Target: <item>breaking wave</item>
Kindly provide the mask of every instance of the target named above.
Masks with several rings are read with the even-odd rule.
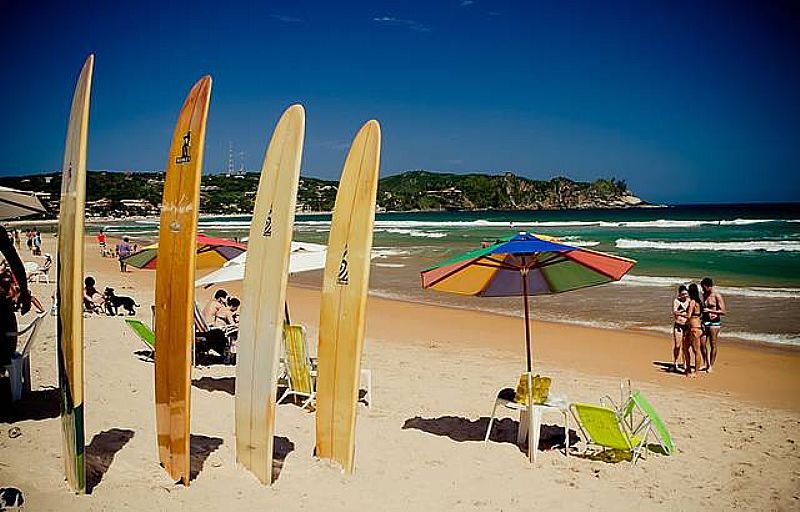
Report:
[[[622,238],[615,241],[616,248],[627,249],[643,249],[689,251],[750,251],[779,252],[783,251],[792,252],[800,251],[800,240],[761,240],[713,242],[709,241],[659,241],[626,239]]]
[[[778,299],[795,298],[800,298],[800,288],[781,288],[759,287],[729,287],[721,286],[716,288],[724,295],[739,296],[759,298],[774,298]],[[676,287],[681,284],[688,284],[695,280],[685,277],[648,276],[630,275],[625,275],[617,284],[625,286],[646,287]]]

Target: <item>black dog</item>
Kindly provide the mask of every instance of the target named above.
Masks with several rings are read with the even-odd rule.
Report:
[[[24,497],[22,492],[18,489],[11,487],[6,488],[0,488],[0,511],[4,511],[8,508],[18,508],[23,506],[24,502]]]
[[[114,316],[118,315],[119,309],[121,307],[127,311],[129,316],[133,316],[136,314],[135,307],[139,307],[132,298],[125,296],[121,296],[115,295],[113,288],[107,287],[105,288],[104,297],[105,300],[104,304],[106,312],[109,316]]]

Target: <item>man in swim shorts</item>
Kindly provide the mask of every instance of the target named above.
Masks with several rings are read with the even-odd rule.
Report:
[[[715,363],[718,350],[718,341],[721,328],[721,322],[722,316],[726,315],[726,308],[724,300],[722,296],[714,287],[713,279],[706,277],[701,280],[701,286],[703,293],[704,306],[703,311],[703,321],[704,335],[701,341],[701,350],[706,353],[706,342],[708,343],[710,351],[706,371],[710,373],[713,369]]]

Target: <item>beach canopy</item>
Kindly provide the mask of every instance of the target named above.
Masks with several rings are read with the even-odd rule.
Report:
[[[224,239],[198,234],[196,239],[197,251],[196,268],[201,269],[219,268],[229,261],[245,252],[247,246],[243,244]],[[143,269],[155,269],[157,265],[158,244],[154,244],[145,247],[127,257],[123,261],[132,266]]]
[[[4,220],[30,216],[38,214],[46,213],[46,210],[34,192],[22,191],[6,187],[0,186],[0,220]]]
[[[291,274],[321,269],[325,267],[326,253],[326,246],[312,243],[291,242],[291,248],[289,266],[289,273]],[[243,280],[247,252],[244,252],[235,258],[225,263],[223,267],[195,281],[195,286],[208,287],[219,283]]]
[[[621,279],[635,264],[633,260],[564,244],[551,237],[522,232],[479,249],[456,257],[421,272],[422,287],[452,293],[485,297],[524,296],[525,329],[528,373],[532,372],[532,360],[528,296],[559,293],[602,284]]]

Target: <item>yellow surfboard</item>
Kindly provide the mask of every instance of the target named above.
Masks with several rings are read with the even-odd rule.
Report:
[[[338,190],[333,214],[323,281],[319,330],[316,427],[316,456],[336,461],[350,474],[354,468],[355,428],[361,360],[364,337],[365,317],[380,157],[380,127],[377,121],[371,120],[364,125],[355,137],[346,159]]]
[[[160,461],[171,477],[189,486],[190,474],[190,375],[194,337],[193,317],[197,218],[199,206],[203,151],[211,87],[211,77],[207,76],[197,82],[189,93],[179,115],[173,137],[166,169],[159,234],[159,249],[155,291],[155,332],[158,345],[155,356],[155,392],[157,432]]]
[[[57,265],[58,277],[56,299],[58,305],[57,322],[57,342],[59,383],[61,400],[61,419],[63,438],[63,451],[66,479],[73,491],[80,493],[85,492],[85,486],[83,380],[83,323],[82,308],[83,286],[83,250],[88,122],[94,55],[89,55],[81,71],[73,97],[66,139],[59,213]]]
[[[301,105],[293,105],[283,114],[276,127],[265,155],[249,234],[248,251],[243,284],[242,304],[237,351],[235,408],[237,460],[248,469],[264,484],[271,484],[277,377],[284,319],[284,308],[292,234],[305,128],[305,112]]]

